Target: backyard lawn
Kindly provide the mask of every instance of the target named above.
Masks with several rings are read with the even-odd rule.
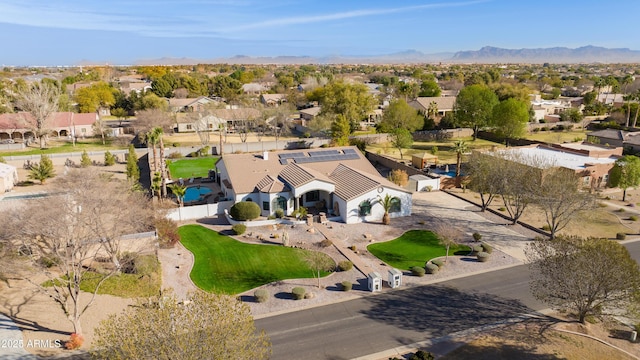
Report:
[[[178,178],[205,177],[209,176],[208,171],[215,168],[215,163],[219,157],[203,157],[201,158],[188,158],[176,160],[172,160],[169,166],[170,173],[172,179],[177,180]]]
[[[427,261],[437,257],[446,256],[446,248],[440,244],[435,234],[429,231],[421,230],[411,230],[406,232],[398,238],[390,241],[380,243],[370,244],[367,248],[372,254],[391,266],[399,269],[408,270],[414,266],[424,266]],[[468,246],[452,246],[449,251],[449,255],[458,254],[468,254],[470,250]]]
[[[195,285],[204,290],[217,293],[232,294],[240,293],[271,282],[288,279],[305,278],[310,278],[314,277],[313,271],[304,260],[305,250],[274,245],[246,244],[199,225],[186,225],[179,228],[182,244],[194,254],[195,263],[190,276]],[[326,276],[329,272],[321,272],[321,276]]]

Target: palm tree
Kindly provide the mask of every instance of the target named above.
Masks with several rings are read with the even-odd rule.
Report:
[[[460,177],[461,172],[462,156],[469,151],[469,147],[466,141],[462,140],[459,140],[455,141],[452,149],[456,154],[457,158],[456,169],[456,178]]]
[[[630,75],[626,75],[621,81],[621,82],[623,86],[623,95],[624,93],[623,99],[626,101],[627,105],[627,111],[626,124],[627,128],[629,126],[630,118],[630,109],[629,102],[631,98],[626,92],[628,85],[632,83],[634,78]]]
[[[379,194],[378,197],[378,202],[382,205],[384,210],[384,214],[382,220],[382,224],[386,225],[390,224],[390,217],[389,212],[391,209],[394,203],[395,202],[399,200],[397,197],[386,194],[384,198],[382,198]]]
[[[157,162],[156,145],[158,141],[158,134],[156,130],[155,132],[155,128],[146,133],[146,140],[149,145],[151,145],[152,149],[152,153],[153,165],[152,171],[155,172],[157,171]]]
[[[175,183],[168,186],[176,197],[181,208],[184,204],[184,197],[186,193],[187,187],[184,185],[182,185]]]
[[[635,116],[634,114],[634,119],[632,123],[632,127],[635,127],[637,122],[638,116],[638,115],[640,112],[640,104],[639,102],[639,106],[636,109]],[[634,95],[634,99],[640,102],[640,93],[640,89],[633,94]]]

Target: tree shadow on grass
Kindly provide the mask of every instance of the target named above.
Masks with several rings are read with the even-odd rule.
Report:
[[[517,300],[508,299],[489,294],[475,293],[465,293],[450,287],[438,285],[413,287],[405,290],[391,292],[378,296],[366,297],[367,301],[371,303],[371,308],[361,311],[364,315],[372,319],[398,328],[423,332],[427,332],[433,337],[439,337],[474,327],[500,323],[515,318],[532,311]]]

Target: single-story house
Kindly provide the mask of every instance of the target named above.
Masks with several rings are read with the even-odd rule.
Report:
[[[214,109],[196,118],[191,116],[179,118],[177,124],[177,132],[195,132],[197,129],[202,130],[217,131],[220,125],[224,125],[227,130],[231,131],[240,126],[252,126],[252,122],[259,118],[260,114],[260,110],[249,108],[227,108],[223,109]],[[246,124],[242,125],[243,121]]]
[[[77,137],[89,137],[94,135],[93,125],[98,119],[98,113],[87,113],[57,112],[52,115],[50,119],[46,122],[46,127],[50,132],[50,136],[55,137],[69,137],[73,135]],[[24,140],[30,138],[35,138],[35,121],[32,115],[26,112],[10,113],[0,114],[0,140],[9,139],[17,139]]]
[[[256,202],[262,210],[262,216],[274,215],[277,210],[282,210],[285,215],[290,215],[300,207],[310,208],[325,212],[330,217],[338,218],[345,223],[353,223],[371,221],[380,221],[384,213],[379,199],[389,195],[395,198],[390,213],[391,217],[407,216],[411,215],[411,192],[398,186],[381,176],[373,166],[356,147],[349,146],[328,149],[267,152],[260,154],[225,154],[217,164],[217,169],[222,191],[225,197],[235,202],[246,201]]]
[[[315,107],[310,107],[299,111],[300,115],[300,118],[305,121],[309,121],[314,119],[319,114],[321,110],[321,106],[313,106]]]
[[[640,151],[640,131],[629,131],[613,129],[604,129],[587,133],[587,137],[596,139],[599,144],[615,147],[619,147],[628,148],[634,151]]]
[[[440,97],[419,97],[409,103],[409,105],[416,109],[417,111],[426,116],[428,116],[429,112],[435,110],[437,114],[436,119],[433,119],[437,122],[449,112],[453,111],[457,96],[442,96]]]
[[[565,144],[537,145],[517,147],[496,151],[497,155],[531,166],[532,165],[541,170],[558,167],[568,169],[575,172],[581,179],[581,187],[593,189],[606,187],[609,179],[609,173],[615,163],[622,155],[623,148],[602,146],[588,143],[569,143]],[[487,155],[495,154],[487,151]]]
[[[206,105],[215,102],[214,100],[204,96],[201,96],[197,98],[188,98],[184,99],[170,98],[168,100],[169,107],[171,111],[176,112],[199,112],[204,110]]]
[[[5,163],[0,163],[0,192],[8,192],[12,190],[14,186],[18,183],[18,175],[16,167]]]
[[[282,104],[283,103],[287,102],[287,99],[286,94],[261,94],[260,99],[261,103],[265,105],[265,106],[276,107]]]

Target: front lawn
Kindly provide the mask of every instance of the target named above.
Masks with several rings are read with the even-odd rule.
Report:
[[[193,177],[209,177],[209,170],[216,168],[215,167],[215,163],[218,157],[204,157],[200,158],[188,158],[176,160],[172,160],[169,166],[170,173],[172,179],[176,180],[179,178],[187,179]]]
[[[393,267],[404,270],[408,270],[414,266],[424,266],[427,261],[437,257],[446,256],[446,248],[440,244],[436,236],[433,232],[422,230],[411,230],[406,232],[398,238],[390,241],[380,243],[370,244],[367,248],[371,253],[386,263]],[[466,254],[471,250],[466,246],[461,245],[457,246],[452,246],[449,251],[449,255],[458,254]]]
[[[186,225],[179,228],[181,243],[194,254],[195,263],[190,276],[195,285],[206,291],[228,294],[237,294],[268,283],[287,279],[306,278],[314,277],[313,271],[304,260],[304,256],[307,250],[274,245],[247,244],[199,225]],[[326,276],[329,272],[321,272],[321,276]]]

